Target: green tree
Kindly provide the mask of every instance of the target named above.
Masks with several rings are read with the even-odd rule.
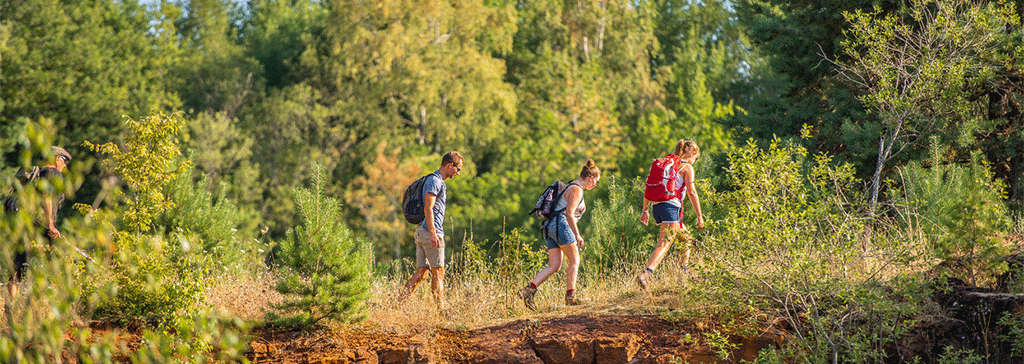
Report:
[[[1019,26],[1019,19],[1011,6],[998,3],[979,4],[961,0],[914,0],[909,3],[909,19],[896,14],[883,14],[879,11],[847,13],[851,25],[847,39],[841,43],[849,61],[840,63],[838,69],[840,76],[856,85],[866,93],[859,98],[878,116],[880,127],[876,135],[878,150],[874,171],[870,181],[870,211],[874,214],[885,167],[896,155],[908,148],[912,149],[935,133],[943,132],[947,139],[962,145],[970,145],[975,139],[975,133],[992,127],[976,109],[974,96],[970,91],[993,81],[1002,67],[999,52],[1004,32]]]
[[[835,69],[827,60],[845,60],[840,43],[849,24],[841,14],[859,9],[868,10],[875,4],[885,11],[896,11],[899,7],[896,2],[871,0],[822,2],[815,0],[742,0],[735,3],[737,18],[750,40],[754,50],[764,58],[750,63],[750,74],[729,89],[740,112],[723,121],[740,140],[754,138],[759,144],[766,145],[775,137],[798,141],[811,149],[829,153],[839,160],[854,163],[860,177],[869,175],[877,149],[870,146],[877,141],[864,133],[878,129],[871,115],[866,114],[853,89],[834,77]],[[809,139],[798,139],[805,129],[811,131]]]
[[[491,54],[509,51],[513,24],[512,11],[510,5],[490,5],[477,0],[458,1],[434,0],[423,2],[392,0],[381,4],[331,0],[323,37],[303,55],[304,66],[316,71],[312,84],[319,92],[319,102],[331,109],[332,117],[331,126],[352,130],[342,134],[364,139],[368,133],[375,139],[401,138],[425,146],[434,152],[455,149],[473,149],[486,146],[500,137],[504,121],[515,111],[515,96],[510,86],[503,82],[504,67],[502,61]]]
[[[315,172],[310,189],[299,189],[295,191],[295,198],[302,220],[302,226],[297,226],[289,234],[288,239],[280,242],[280,253],[278,259],[283,267],[282,278],[278,281],[277,290],[289,296],[277,308],[282,314],[291,315],[279,322],[283,324],[304,326],[316,324],[323,320],[346,322],[362,320],[362,305],[368,296],[369,288],[368,268],[371,257],[360,247],[361,243],[341,220],[339,201],[324,195],[324,174],[320,165],[313,166]]]
[[[31,119],[46,117],[53,119],[60,133],[54,142],[61,145],[77,145],[83,140],[113,141],[123,129],[119,121],[121,115],[140,115],[154,109],[162,109],[176,106],[180,102],[165,86],[169,77],[165,65],[175,62],[177,53],[173,43],[162,42],[149,30],[153,27],[151,14],[137,2],[114,2],[94,0],[61,1],[57,0],[27,1],[4,0],[0,3],[1,23],[0,48],[0,72],[3,78],[0,89],[3,106],[0,110],[0,124],[6,128],[20,123],[17,118],[24,117]],[[5,139],[13,135],[4,133]]]
[[[749,42],[735,18],[735,13],[719,1],[700,2],[663,0],[654,2],[657,15],[654,30],[660,45],[655,61],[665,72],[663,76],[666,92],[665,107],[672,112],[665,117],[640,125],[641,129],[650,128],[635,143],[639,149],[646,145],[657,149],[645,151],[642,160],[647,161],[670,150],[678,139],[695,140],[705,154],[716,154],[721,150],[730,150],[733,146],[732,135],[719,123],[734,113],[733,97],[726,92],[729,85],[742,80],[741,75],[749,72],[750,62],[756,62],[755,55],[750,48]]]

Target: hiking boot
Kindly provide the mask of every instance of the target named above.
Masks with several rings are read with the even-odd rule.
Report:
[[[575,290],[566,292],[565,299],[565,304],[568,306],[573,306],[578,305],[582,302],[581,301],[576,295]]]
[[[643,291],[647,291],[652,280],[653,276],[650,272],[645,270],[636,276],[636,282],[640,287]]]
[[[536,311],[536,307],[533,301],[533,299],[538,290],[537,288],[532,286],[528,284],[518,292],[519,297],[523,299],[526,306],[528,308],[531,310]]]

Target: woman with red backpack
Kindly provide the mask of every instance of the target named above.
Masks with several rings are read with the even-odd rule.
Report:
[[[697,214],[697,229],[703,229],[704,221],[697,193],[694,184],[694,170],[692,166],[700,156],[700,150],[695,142],[680,139],[677,143],[673,153],[657,160],[652,166],[652,172],[648,179],[640,220],[645,225],[649,223],[650,215],[654,215],[655,222],[660,225],[660,232],[657,244],[644,269],[636,278],[636,282],[643,290],[647,290],[657,267],[667,254],[673,240],[680,236],[685,245],[680,261],[682,268],[686,272],[690,253],[690,238],[686,228],[681,221],[682,201],[684,192]],[[648,212],[653,202],[653,213]],[[654,170],[664,167],[668,170]],[[659,181],[664,177],[665,181]]]

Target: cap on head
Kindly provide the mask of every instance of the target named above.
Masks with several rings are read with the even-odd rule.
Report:
[[[56,146],[51,146],[52,150],[55,157],[61,157],[66,161],[64,162],[71,160],[72,158],[70,154],[64,149],[62,147]]]

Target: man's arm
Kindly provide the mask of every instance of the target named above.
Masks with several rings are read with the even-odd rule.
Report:
[[[434,222],[433,207],[437,197],[434,193],[426,192],[424,198],[424,219],[427,231],[431,234],[431,245],[435,248],[440,248],[440,240],[434,227]]]
[[[52,238],[57,238],[62,236],[58,229],[55,226],[55,212],[53,206],[53,200],[52,196],[47,195],[45,199],[42,206],[45,214],[46,214],[47,226],[47,231],[48,235]]]

